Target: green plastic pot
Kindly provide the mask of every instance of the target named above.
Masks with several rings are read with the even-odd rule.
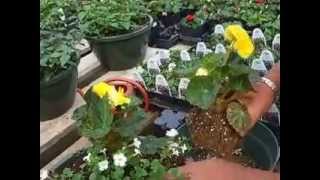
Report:
[[[92,50],[98,59],[101,63],[103,65],[109,70],[115,70],[113,71],[129,69],[134,67],[138,64],[144,59],[146,52],[152,25],[153,21],[152,17],[148,15],[149,22],[140,29],[136,31],[126,34],[108,37],[102,39],[98,39],[87,37],[86,38],[88,41]]]
[[[71,66],[70,68],[62,72],[54,78],[47,82],[40,82],[40,121],[50,120],[59,116],[63,114],[73,105],[75,98],[77,83],[78,71],[76,66]]]
[[[257,122],[254,128],[250,130],[250,131],[244,139],[243,143],[241,145],[243,149],[249,156],[253,158],[259,168],[265,170],[272,170],[275,168],[278,161],[280,157],[280,147],[277,139],[273,132],[265,125],[261,122]],[[178,128],[179,134],[181,134],[187,137],[191,137],[189,135],[189,133],[185,123],[182,126]]]

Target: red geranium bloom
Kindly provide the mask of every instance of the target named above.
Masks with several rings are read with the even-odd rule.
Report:
[[[194,20],[195,16],[193,15],[188,15],[187,14],[186,19],[188,22],[192,22]]]
[[[258,4],[262,4],[265,3],[265,0],[256,0],[257,5]]]

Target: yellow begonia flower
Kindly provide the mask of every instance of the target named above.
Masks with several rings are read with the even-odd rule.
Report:
[[[118,92],[115,87],[106,83],[102,82],[99,83],[93,86],[92,91],[96,94],[101,98],[103,98],[106,94],[114,107],[117,106],[130,103],[130,98],[126,97],[124,93],[124,91],[121,87]]]
[[[226,39],[232,43],[233,49],[237,51],[238,55],[243,58],[246,59],[253,53],[254,49],[254,45],[250,37],[246,31],[239,25],[229,25],[226,29],[224,35]]]
[[[196,76],[208,76],[208,70],[204,68],[199,68],[196,73]]]

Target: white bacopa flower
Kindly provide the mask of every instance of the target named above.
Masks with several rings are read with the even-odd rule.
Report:
[[[178,156],[179,156],[180,153],[179,152],[177,149],[174,149],[172,152],[173,155]]]
[[[125,167],[126,165],[127,160],[126,156],[122,153],[118,153],[113,155],[114,165],[120,167]]]
[[[104,149],[100,150],[101,153],[106,154],[106,148],[102,148]]]
[[[136,148],[134,149],[135,155],[140,155],[141,153],[142,152],[138,149]]]
[[[83,159],[83,161],[87,161],[90,162],[91,153],[88,153],[87,156],[86,155]]]
[[[65,16],[64,12],[62,8],[59,8],[58,11],[61,15],[59,16],[62,21],[65,21]]]
[[[108,164],[109,164],[108,160],[105,160],[100,162],[99,161],[98,166],[100,171],[104,171],[108,169]]]
[[[168,15],[167,12],[162,12],[162,16],[167,16]]]
[[[181,148],[182,153],[183,153],[188,149],[186,145],[187,144],[183,144],[183,146]]]
[[[174,137],[178,135],[178,131],[175,129],[171,129],[167,131],[166,132],[166,136],[170,137]]]
[[[40,180],[44,180],[48,178],[49,177],[49,173],[48,170],[44,170],[40,172]]]
[[[136,148],[140,148],[141,142],[138,138],[134,138],[134,140],[133,144]]]

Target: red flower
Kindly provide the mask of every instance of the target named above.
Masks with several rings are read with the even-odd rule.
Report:
[[[188,15],[187,14],[186,19],[188,22],[192,22],[195,18],[195,16],[193,15]]]
[[[258,4],[262,4],[265,3],[265,0],[256,0],[257,5]]]

